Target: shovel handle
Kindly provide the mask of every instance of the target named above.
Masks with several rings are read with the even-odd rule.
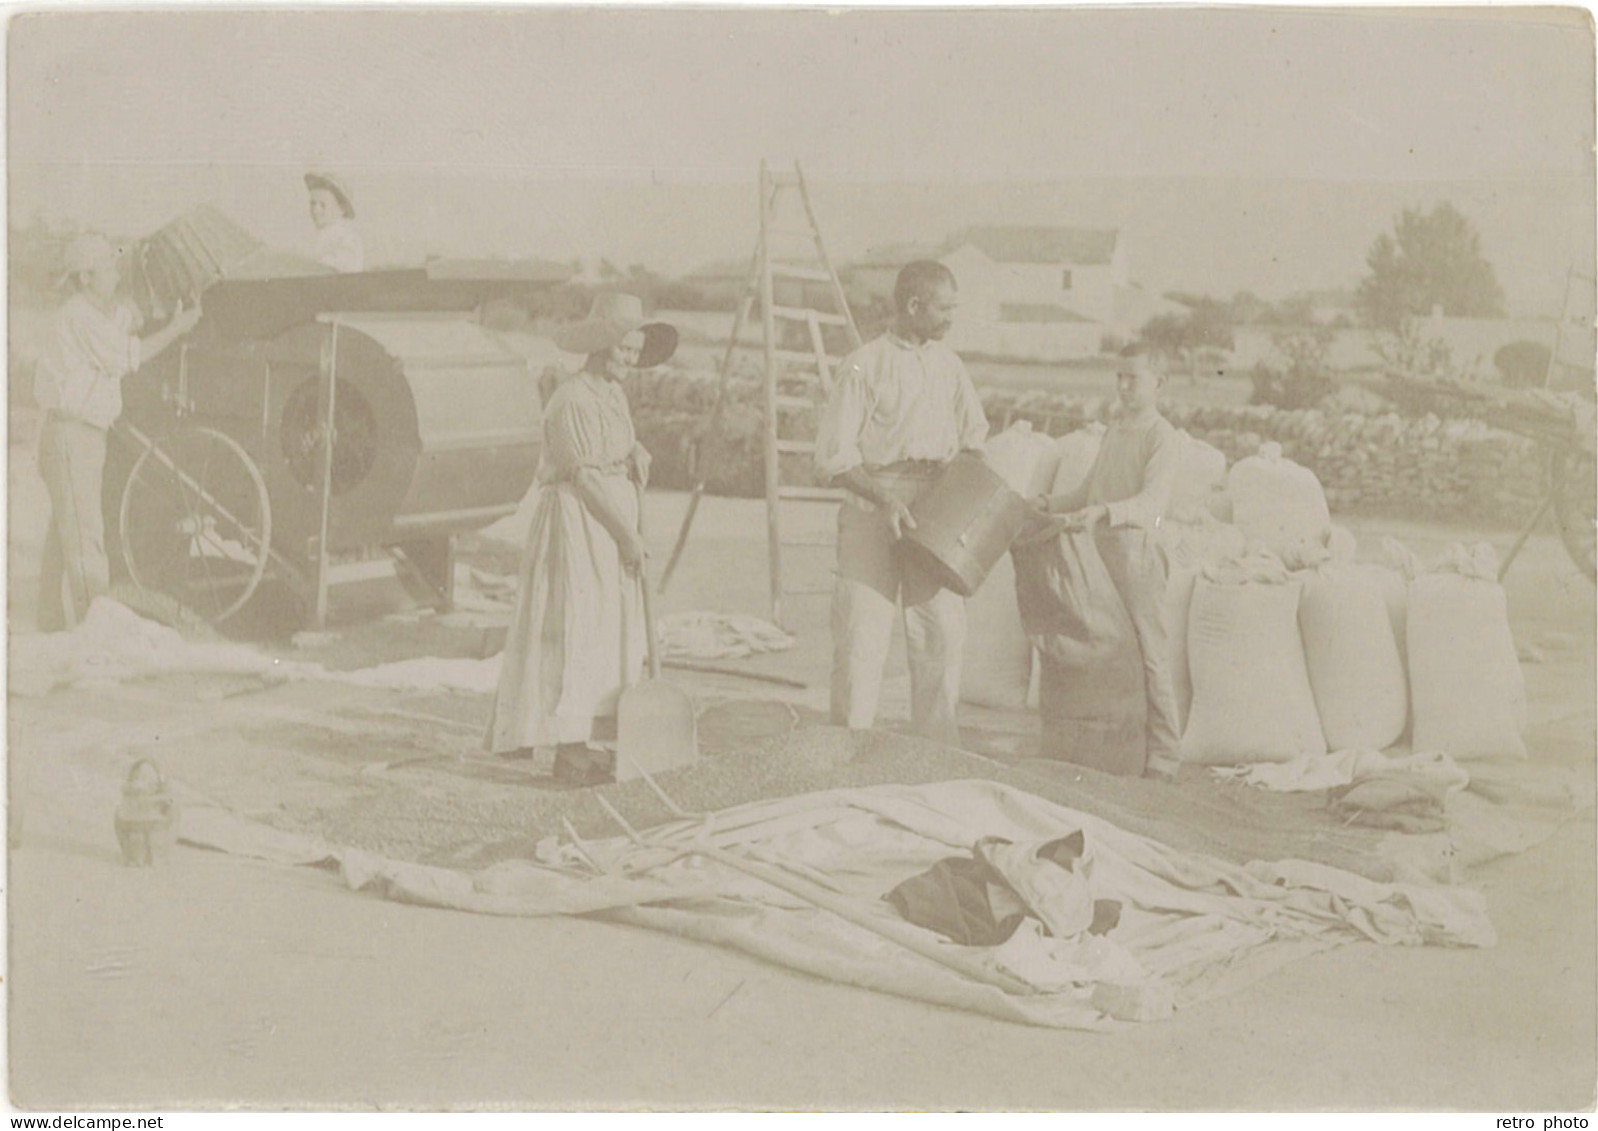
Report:
[[[646,632],[648,662],[651,680],[659,680],[661,675],[660,659],[658,653],[656,630],[645,558],[639,562],[639,577],[642,609]],[[644,486],[640,483],[636,484],[638,508],[638,531],[642,539],[644,532]]]

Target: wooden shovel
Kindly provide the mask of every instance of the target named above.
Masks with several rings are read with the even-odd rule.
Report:
[[[697,728],[693,702],[681,689],[662,680],[657,636],[646,569],[640,562],[639,578],[648,649],[649,677],[628,687],[627,659],[624,653],[622,677],[623,689],[618,705],[616,778],[618,782],[644,775],[653,775],[694,762],[697,757]],[[638,485],[639,533],[643,532],[644,492]]]

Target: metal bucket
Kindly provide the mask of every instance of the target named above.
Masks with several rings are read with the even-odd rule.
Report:
[[[1028,506],[979,455],[963,452],[950,463],[935,483],[918,497],[910,509],[917,526],[906,533],[902,548],[936,573],[944,586],[966,598],[973,595],[1022,530],[1028,517]]]

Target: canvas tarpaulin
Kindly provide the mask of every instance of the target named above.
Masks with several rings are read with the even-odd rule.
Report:
[[[728,946],[823,978],[1021,1022],[1065,1028],[1104,1028],[1122,1019],[1150,1019],[1231,991],[1300,956],[1345,944],[1489,946],[1495,941],[1482,896],[1465,888],[1381,883],[1310,861],[1234,863],[1182,852],[1088,814],[995,782],[970,780],[828,791],[744,805],[702,818],[673,821],[635,839],[541,844],[538,860],[508,860],[474,873],[417,865],[263,829],[219,809],[190,808],[181,835],[191,843],[282,862],[335,864],[348,886],[409,903],[499,915],[589,914]],[[1025,845],[1079,830],[1092,857],[1092,896],[1121,903],[1120,921],[1106,934],[1053,938],[1033,919],[1000,947],[961,947],[905,922],[882,897],[901,882],[990,836]]]

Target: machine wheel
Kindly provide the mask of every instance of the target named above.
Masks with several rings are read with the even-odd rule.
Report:
[[[238,611],[255,592],[267,569],[271,536],[270,502],[262,474],[246,451],[229,436],[209,428],[190,427],[156,441],[136,460],[123,491],[119,520],[122,557],[133,583],[143,591],[165,595],[210,624],[220,623]]]
[[[1550,467],[1555,518],[1562,540],[1575,563],[1593,580],[1598,581],[1598,470],[1592,455],[1578,452],[1558,452],[1553,456]]]

